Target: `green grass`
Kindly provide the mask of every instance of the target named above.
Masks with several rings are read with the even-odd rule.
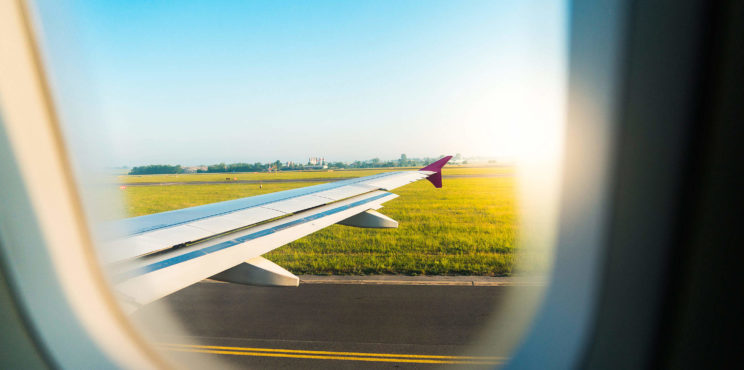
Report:
[[[508,177],[469,177],[445,179],[443,189],[436,189],[426,181],[420,181],[394,190],[400,197],[386,203],[380,211],[401,223],[398,229],[364,229],[335,225],[282,247],[264,256],[296,274],[328,274],[493,275],[500,276],[512,274],[518,254],[515,245],[517,226],[515,178]],[[129,187],[122,191],[126,198],[129,217],[310,185],[317,182],[264,183],[262,191],[254,184],[220,184]],[[465,168],[445,169],[445,174],[488,174],[511,170],[497,167],[479,169]],[[346,171],[354,177],[368,175],[370,170],[360,171]],[[302,172],[296,178],[318,178]]]
[[[395,190],[400,197],[386,203],[381,212],[400,222],[399,228],[385,230],[363,229],[334,225],[272,252],[265,256],[295,273],[312,274],[389,274],[430,275],[453,274],[476,275],[507,275],[512,272],[515,260],[516,217],[512,178],[461,178],[448,180],[443,189],[436,189],[424,180]]]

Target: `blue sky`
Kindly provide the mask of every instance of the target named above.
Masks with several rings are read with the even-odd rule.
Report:
[[[514,157],[560,131],[555,116],[561,114],[565,64],[565,3],[561,1],[191,1],[78,1],[65,6],[46,0],[39,2],[40,27],[47,65],[68,138],[79,152],[97,151],[109,164],[126,165],[162,163],[190,165],[223,162],[288,160],[303,161],[313,155],[341,161],[372,158],[397,158],[402,152],[412,157],[460,153],[467,156]]]

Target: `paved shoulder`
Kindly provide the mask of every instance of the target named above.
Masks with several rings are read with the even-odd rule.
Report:
[[[392,275],[348,276],[301,275],[300,280],[301,284],[335,284],[358,285],[409,285],[432,286],[536,286],[545,285],[545,277],[531,276],[494,277],[484,276],[416,276]]]

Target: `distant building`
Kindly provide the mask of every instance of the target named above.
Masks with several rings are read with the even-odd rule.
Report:
[[[324,158],[325,157],[310,157],[308,160],[308,166],[314,167],[317,168],[327,168],[327,164]]]
[[[308,161],[308,164],[312,166],[322,166],[325,164],[325,160],[324,157],[310,157]]]

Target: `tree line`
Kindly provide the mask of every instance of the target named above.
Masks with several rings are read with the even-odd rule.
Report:
[[[234,163],[228,164],[222,163],[199,167],[206,167],[206,169],[197,169],[196,173],[218,173],[241,172],[263,172],[280,170],[285,171],[313,169],[318,169],[317,165],[304,164],[291,162],[282,163],[278,160],[273,162],[267,163],[256,162],[251,164],[249,163]],[[359,160],[348,163],[339,161],[326,163],[329,169],[375,168],[400,167],[422,167],[444,156],[435,157],[413,158],[409,158],[403,153],[399,158],[394,160],[383,160],[376,158],[360,161]],[[132,175],[161,174],[175,174],[187,172],[185,168],[179,165],[148,165],[133,167],[128,174]]]
[[[129,175],[159,174],[174,174],[186,172],[180,165],[170,166],[172,165],[148,165],[146,166],[138,166],[134,167],[130,170]]]

